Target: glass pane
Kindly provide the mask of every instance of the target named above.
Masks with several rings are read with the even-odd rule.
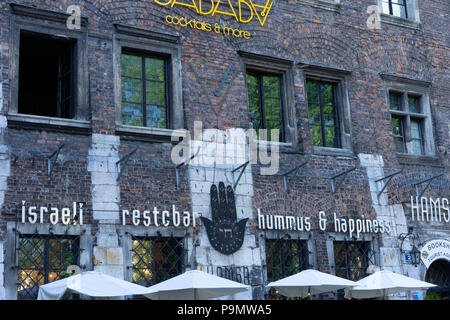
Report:
[[[392,6],[392,15],[397,17],[406,18],[406,12],[405,7],[404,5],[400,5],[393,3]]]
[[[392,118],[392,127],[393,135],[395,136],[399,136],[403,137],[403,123],[402,119],[396,118]]]
[[[160,128],[167,128],[166,108],[153,105],[147,105],[147,110],[146,108],[147,116],[147,127]]]
[[[123,103],[122,106],[122,123],[126,125],[141,126],[143,126],[143,122],[142,106],[139,104]]]
[[[267,128],[267,137],[268,141],[272,141],[272,133],[275,141],[279,142],[281,139],[281,121],[275,121],[267,120],[267,124],[266,122]],[[278,130],[278,139],[275,139],[275,133],[271,131],[274,130]]]
[[[390,14],[389,3],[389,1],[387,0],[383,0],[382,7],[382,12],[386,14]]]
[[[313,142],[314,147],[315,146],[322,146],[322,134],[321,127],[316,125],[312,125],[314,126],[311,126]]]
[[[334,147],[338,147],[338,142],[336,128],[334,127],[329,127],[327,126],[324,128],[325,132],[325,144],[324,146],[333,148]]]
[[[409,153],[410,153],[414,154],[419,155],[423,154],[422,140],[412,140],[412,141],[408,143],[408,149]]]
[[[142,57],[126,54],[122,54],[121,59],[122,73],[121,75],[135,78],[142,79]]]
[[[162,106],[166,105],[165,83],[161,82],[158,82],[146,81],[146,100],[147,104],[154,104]]]
[[[142,81],[140,80],[130,78],[126,77],[122,77],[122,101],[129,102],[134,102],[138,103],[142,102]]]
[[[278,99],[269,98],[265,98],[264,102],[265,114],[266,119],[281,119],[281,107],[280,100]]]
[[[420,121],[415,120],[411,120],[411,137],[414,139],[421,139],[421,126]]]
[[[394,137],[394,141],[395,147],[397,152],[403,153],[405,152],[405,148],[404,141],[402,137]]]
[[[413,97],[409,96],[408,99],[409,111],[412,112],[419,113],[421,112],[420,107],[420,98],[418,97]]]
[[[401,105],[401,95],[394,93],[390,93],[390,109],[393,110],[402,110]]]
[[[320,117],[319,97],[318,94],[318,84],[317,82],[307,81],[307,86],[308,108],[308,112],[309,120],[311,125],[320,125],[321,122]]]
[[[335,126],[336,122],[335,117],[336,112],[335,108],[333,104],[324,104],[323,107],[322,112],[323,110],[324,124],[327,126]]]
[[[320,88],[322,103],[324,105],[331,105],[334,103],[333,98],[333,85],[331,84],[326,83],[322,83],[320,84]]]
[[[255,76],[247,74],[247,82],[248,98],[249,110],[250,120],[252,123],[255,130],[260,128],[261,119],[260,108],[259,91],[258,78]]]
[[[279,77],[269,76],[263,76],[263,85],[264,97],[272,97],[279,98],[280,96],[279,89],[280,83],[280,79]]]
[[[165,81],[165,62],[163,59],[151,58],[146,58],[145,60],[146,74],[146,80],[152,80]]]

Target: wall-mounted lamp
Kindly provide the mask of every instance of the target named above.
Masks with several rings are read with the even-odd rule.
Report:
[[[413,227],[408,227],[408,233],[404,233],[399,235],[399,239],[401,240],[400,250],[402,254],[408,253],[411,258],[411,263],[415,266],[419,265],[420,263],[420,252],[417,248],[416,245],[416,241],[420,241],[420,239],[417,233],[413,233]],[[409,238],[412,248],[409,252],[403,249],[403,244],[406,238]]]

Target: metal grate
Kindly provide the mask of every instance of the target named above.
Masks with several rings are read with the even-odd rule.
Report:
[[[301,271],[309,268],[309,253],[307,245],[307,241],[304,240],[266,239],[266,250],[267,272],[267,283],[275,281],[297,273]],[[265,299],[277,300],[284,299],[284,297],[277,293],[274,289],[270,289]]]
[[[132,280],[133,282],[147,287],[166,280],[183,273],[185,268],[184,255],[183,238],[167,237],[132,237]]]
[[[79,236],[35,235],[20,235],[18,242],[18,293],[17,298],[21,300],[26,299],[37,299],[39,286],[51,282],[71,276],[67,271],[68,265],[79,265]]]
[[[363,241],[334,241],[333,245],[334,247],[335,275],[344,278],[354,281],[357,281],[367,276],[367,269],[369,265],[375,265],[375,257],[374,252],[371,248],[371,242]],[[338,290],[337,295],[337,299],[343,299],[344,294],[344,290]]]

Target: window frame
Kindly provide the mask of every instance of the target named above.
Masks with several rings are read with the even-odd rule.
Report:
[[[319,105],[320,119],[321,133],[322,145],[317,147],[334,148],[341,149],[342,143],[341,138],[340,117],[339,112],[338,91],[338,87],[339,83],[334,81],[317,80],[312,77],[307,77],[306,82],[311,81],[320,84],[327,84],[332,85],[333,97],[333,103],[335,123],[334,128],[336,133],[337,139],[337,146],[329,147],[323,144],[326,144],[325,129],[327,127],[324,122],[323,109],[323,98],[322,100],[320,85],[318,90],[319,98]],[[308,107],[308,119],[310,122],[309,107]],[[309,101],[306,99],[307,103]]]
[[[383,3],[386,3],[387,0],[378,0],[378,8],[380,15],[381,22],[388,24],[417,30],[420,29],[421,25],[419,10],[419,5],[418,0],[404,0],[405,6],[406,17],[399,17],[392,14],[391,6],[389,6],[389,12],[385,12],[383,7]]]
[[[297,120],[295,102],[294,71],[294,66],[293,61],[266,56],[243,51],[238,51],[241,61],[241,68],[243,71],[247,102],[247,111],[248,109],[248,91],[246,77],[248,71],[275,74],[279,74],[281,78],[281,83],[282,87],[280,93],[282,101],[282,123],[284,139],[283,142],[269,142],[261,140],[257,140],[257,144],[266,144],[269,146],[274,143],[278,144],[280,148],[280,152],[288,152],[301,153],[297,128]]]
[[[172,134],[178,129],[184,129],[184,116],[182,95],[181,52],[180,40],[178,36],[149,31],[127,26],[115,24],[115,33],[113,37],[113,61],[114,83],[114,101],[116,112],[115,122],[116,124],[116,134],[124,136],[129,136],[133,139],[142,138],[146,140],[165,142],[170,141]],[[122,124],[122,109],[121,58],[123,49],[137,51],[157,56],[166,56],[170,61],[167,72],[169,87],[170,119],[166,129],[162,128],[143,127],[126,125]],[[183,136],[183,130],[178,130],[176,135]]]
[[[32,224],[28,223],[22,224],[18,224],[12,220],[6,223],[6,240],[4,244],[5,248],[5,265],[16,266],[11,268],[5,268],[4,273],[5,298],[9,300],[17,300],[18,284],[18,256],[16,253],[19,239],[18,234],[49,237],[50,236],[60,236],[77,237],[79,240],[79,246],[80,250],[78,254],[79,264],[81,271],[92,270],[93,266],[93,246],[91,232],[91,225],[86,225],[66,226],[61,224],[53,225],[49,223],[37,224]]]
[[[10,48],[9,71],[9,95],[8,118],[8,126],[26,128],[44,127],[60,130],[64,130],[68,127],[72,130],[76,130],[84,133],[90,129],[89,113],[89,87],[87,55],[87,18],[81,17],[81,29],[69,30],[66,24],[69,14],[65,13],[43,10],[15,4],[10,4],[12,13],[10,23],[11,29],[9,44]],[[19,93],[19,72],[20,36],[23,32],[36,34],[44,36],[59,37],[65,40],[69,39],[74,41],[73,59],[74,67],[74,114],[72,119],[18,113]]]
[[[407,148],[405,153],[395,151],[397,156],[401,162],[423,162],[430,163],[430,161],[434,163],[439,161],[437,157],[434,139],[433,119],[430,102],[430,92],[431,82],[414,79],[404,78],[389,74],[379,74],[384,81],[386,105],[389,114],[390,124],[393,116],[404,118],[405,136],[406,143],[410,142],[410,131],[411,119],[421,119],[421,133],[423,154],[418,154],[408,153]],[[403,110],[390,110],[390,93],[401,94],[401,101]],[[420,113],[409,111],[408,97],[420,97]],[[389,133],[392,135],[392,126]]]
[[[142,60],[145,60],[145,58],[154,58],[163,60],[164,64],[164,74],[165,100],[166,128],[158,128],[161,129],[168,129],[171,122],[170,120],[172,116],[170,108],[171,108],[171,86],[169,85],[170,81],[169,67],[170,63],[170,56],[141,51],[124,47],[122,47],[122,55],[125,54],[132,55],[138,57]],[[146,116],[146,107],[147,103],[146,98],[147,93],[146,90],[146,82],[148,81],[145,76],[144,63],[146,62],[142,62],[141,70],[143,73],[143,78],[141,79],[142,85],[142,89],[143,101],[141,105],[142,109],[143,119],[143,128],[154,128],[146,126],[147,119]],[[122,84],[122,74],[121,76],[121,86]],[[121,104],[124,102],[121,98]]]
[[[299,65],[303,70],[304,101],[306,110],[308,110],[307,86],[307,82],[309,79],[319,81],[336,83],[335,95],[335,99],[337,107],[337,113],[340,143],[340,148],[335,148],[319,146],[314,146],[312,140],[312,134],[310,128],[311,139],[311,143],[314,153],[320,155],[325,155],[346,156],[350,157],[354,156],[352,142],[351,117],[350,102],[348,92],[348,84],[351,74],[352,73],[346,70],[336,69],[320,66],[312,65],[305,65],[300,63]],[[309,118],[308,111],[306,111],[306,116],[308,128],[309,128]]]
[[[273,121],[277,119],[267,119],[266,114],[265,102],[264,101],[263,77],[267,76],[272,77],[277,77],[279,80],[279,90],[280,110],[280,119],[281,127],[279,141],[281,143],[285,142],[284,125],[284,104],[282,92],[284,86],[282,74],[265,71],[257,71],[253,69],[246,69],[246,76],[249,75],[256,77],[258,81],[259,110],[260,112],[260,129],[267,129],[266,120]],[[275,98],[274,96],[269,98]]]

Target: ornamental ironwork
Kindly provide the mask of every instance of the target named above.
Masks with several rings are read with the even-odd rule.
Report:
[[[147,287],[169,279],[183,273],[185,269],[183,238],[173,237],[132,237],[132,247],[131,251],[132,257],[132,282]]]
[[[266,239],[265,243],[266,251],[267,277],[267,283],[279,280],[286,277],[293,275],[309,268],[309,252],[306,240],[286,239],[280,238],[282,239]],[[269,290],[266,298],[275,300],[286,299],[278,293],[273,288]]]
[[[39,286],[45,284],[70,276],[71,274],[67,272],[68,267],[72,265],[79,265],[79,236],[57,235],[43,235],[39,234],[31,235],[24,235],[20,234],[18,241],[17,253],[18,255],[18,266],[17,279],[18,289],[17,298],[21,300],[28,299],[36,299],[38,294]]]

